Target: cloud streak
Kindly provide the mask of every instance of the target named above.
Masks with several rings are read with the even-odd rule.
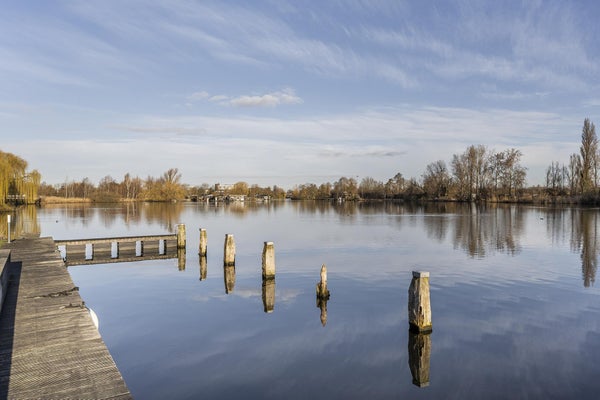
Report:
[[[260,95],[243,95],[232,97],[225,95],[209,95],[206,91],[196,92],[189,96],[188,95],[188,100],[193,101],[207,100],[210,102],[225,106],[229,106],[246,108],[263,107],[276,107],[282,105],[287,105],[302,104],[303,100],[295,94],[293,89],[288,88],[281,91],[277,91]]]

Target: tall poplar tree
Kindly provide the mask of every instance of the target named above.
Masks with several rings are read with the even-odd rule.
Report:
[[[580,157],[581,162],[580,177],[580,187],[581,193],[585,193],[594,189],[594,184],[596,160],[598,149],[598,139],[595,132],[595,126],[587,117],[584,121],[581,138]]]

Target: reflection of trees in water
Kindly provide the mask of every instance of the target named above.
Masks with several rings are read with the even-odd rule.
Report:
[[[580,251],[580,256],[582,264],[582,278],[584,282],[584,286],[587,287],[594,284],[598,261],[598,254],[600,250],[598,226],[598,210],[583,209],[571,210],[572,215],[571,222],[572,226],[571,233],[571,247],[572,251]]]
[[[20,238],[26,236],[39,236],[41,231],[37,216],[37,207],[30,204],[29,206],[19,207],[12,213],[13,217],[11,219],[11,239]],[[8,236],[7,214],[0,214],[3,218],[0,218],[0,237],[7,238]]]
[[[521,251],[519,239],[523,232],[524,218],[523,210],[518,207],[493,205],[484,206],[462,205],[463,211],[453,219],[454,233],[453,239],[454,247],[463,249],[472,257],[483,257],[490,251],[498,251],[513,255]]]
[[[502,205],[479,205],[460,203],[425,203],[427,204],[405,208],[412,213],[422,213],[424,220],[424,227],[428,237],[440,242],[445,240],[449,231],[452,231],[452,239],[454,247],[462,249],[471,257],[485,257],[489,252],[498,251],[513,255],[521,251],[519,239],[523,232],[524,220],[524,213],[519,207]]]
[[[181,215],[184,208],[184,204],[179,202],[180,203],[144,203],[140,205],[143,214],[142,218],[148,223],[155,223],[163,227],[167,232],[175,232],[177,224],[181,223]]]
[[[184,208],[184,204],[180,203],[165,203],[161,202],[151,203],[142,203],[129,202],[125,203],[108,203],[89,209],[86,207],[79,207],[76,212],[80,213],[79,216],[71,216],[76,218],[81,217],[82,223],[87,224],[91,212],[96,213],[100,222],[109,230],[115,223],[129,225],[131,224],[136,225],[143,221],[149,224],[156,224],[162,227],[169,232],[175,232],[177,224],[181,222],[180,220],[182,212]]]
[[[80,204],[54,205],[43,206],[46,208],[54,208],[61,207],[60,212],[63,219],[68,222],[73,220],[77,222],[82,224],[82,226],[87,227],[90,221],[92,216],[97,210],[86,203]]]
[[[139,210],[140,204],[136,202],[129,202],[125,203],[124,210],[124,219],[126,225],[134,224],[138,224],[141,220],[141,216]]]
[[[598,231],[598,224],[600,219],[600,215],[597,209],[556,208],[545,210],[545,215],[547,230],[552,240],[553,244],[558,243],[564,243],[568,240],[570,244],[571,251],[580,253],[582,276],[584,286],[587,287],[594,284],[600,250],[600,234]]]
[[[565,243],[567,239],[567,236],[572,229],[572,221],[575,215],[575,209],[557,208],[553,208],[549,209],[544,209],[547,234],[550,238],[553,245],[556,244]]]

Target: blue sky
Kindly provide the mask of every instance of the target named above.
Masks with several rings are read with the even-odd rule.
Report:
[[[289,1],[55,1],[4,1],[0,13],[0,149],[23,156],[50,184],[87,177],[95,182],[109,174],[119,181],[125,173],[158,176],[170,167],[178,167],[185,183],[194,184],[239,181],[290,188],[297,183],[334,181],[343,176],[386,180],[400,171],[405,177],[420,177],[428,163],[441,159],[446,161],[472,144],[483,144],[498,151],[513,147],[523,151],[522,164],[528,168],[528,184],[543,183],[545,168],[554,160],[566,163],[570,154],[578,151],[583,120],[587,117],[597,124],[600,105],[600,24],[600,4],[594,1]]]

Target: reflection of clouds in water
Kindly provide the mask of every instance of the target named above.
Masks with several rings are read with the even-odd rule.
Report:
[[[220,293],[200,294],[195,294],[190,297],[190,300],[202,302],[207,302],[211,300],[224,300],[231,296],[233,296],[245,299],[256,298],[262,298],[262,289],[256,289],[244,288],[240,289],[236,288],[231,294]],[[291,288],[289,289],[280,289],[276,288],[276,304],[281,303],[293,303],[303,291]]]
[[[292,316],[277,310],[267,318],[258,313],[251,313],[261,320],[258,324],[246,326],[242,330],[221,328],[221,322],[208,321],[206,328],[218,333],[203,333],[202,352],[191,352],[166,359],[163,367],[184,370],[202,365],[210,366],[227,365],[227,374],[218,368],[203,368],[203,380],[211,382],[213,387],[226,387],[232,384],[231,377],[235,376],[235,385],[254,382],[272,382],[273,370],[285,377],[276,391],[284,387],[288,390],[301,390],[301,386],[310,381],[312,385],[323,385],[325,393],[350,395],[355,390],[366,390],[353,386],[366,384],[362,378],[351,383],[345,381],[345,375],[359,373],[363,378],[372,369],[401,370],[407,366],[406,342],[408,327],[404,307],[397,308],[390,301],[376,315],[358,307],[351,307],[357,313],[339,310],[347,319],[334,318],[335,322],[323,328],[320,323],[317,310],[311,302],[306,304],[313,318],[309,324],[297,317],[298,310],[290,310]],[[404,380],[410,380],[410,374],[396,378],[396,372],[387,384],[394,387]],[[363,346],[364,340],[382,344],[374,346]],[[244,295],[255,296],[258,292],[249,290]],[[295,378],[289,379],[291,369]],[[268,364],[268,368],[262,368],[263,362]],[[241,316],[231,315],[230,318],[241,318]],[[331,365],[336,365],[334,374]],[[394,346],[389,347],[390,339]]]
[[[600,311],[598,304],[600,293],[590,296],[579,297],[576,290],[552,291],[544,284],[532,285],[515,282],[505,285],[464,284],[442,288],[432,293],[432,308],[434,335],[437,327],[443,326],[444,331],[456,333],[456,337],[449,335],[440,336],[435,344],[437,349],[455,349],[457,336],[462,342],[483,343],[486,337],[505,337],[513,343],[521,351],[514,356],[523,362],[534,353],[540,353],[552,348],[558,351],[579,351],[589,332],[600,332],[600,320],[587,317]],[[578,302],[569,301],[577,295]],[[556,326],[556,329],[548,330],[547,326]],[[579,329],[570,329],[576,325]]]
[[[588,301],[582,304],[580,296],[577,302],[569,301],[576,294],[566,292],[549,294],[547,287],[537,285],[531,286],[483,287],[471,285],[463,285],[450,292],[451,288],[446,288],[444,294],[439,296],[434,304],[433,354],[438,370],[446,370],[460,364],[461,376],[495,376],[483,385],[469,385],[470,396],[482,396],[486,393],[504,393],[503,381],[516,381],[527,375],[530,386],[518,386],[511,397],[520,398],[534,390],[542,397],[550,393],[560,398],[571,392],[573,387],[586,387],[590,382],[583,378],[581,355],[592,353],[599,356],[597,343],[589,345],[590,333],[600,330],[600,321],[588,317],[599,312],[596,296],[584,297]],[[433,378],[440,387],[463,387],[463,381],[449,381],[448,375],[444,374]],[[572,377],[567,386],[560,383],[565,376]],[[436,328],[445,333],[436,335]]]

